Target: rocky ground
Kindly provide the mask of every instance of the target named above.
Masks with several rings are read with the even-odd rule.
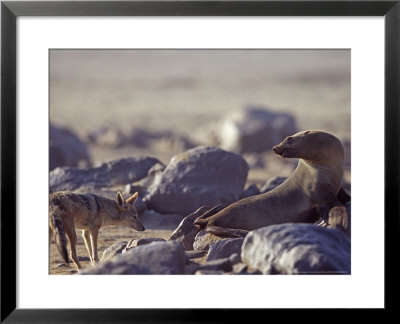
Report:
[[[203,206],[212,206],[268,190],[277,185],[294,170],[298,161],[284,160],[271,152],[271,146],[297,131],[309,129],[320,129],[336,134],[342,141],[346,150],[344,188],[351,194],[350,81],[350,57],[346,51],[254,51],[237,53],[197,51],[123,51],[119,52],[99,51],[52,51],[50,70],[50,172],[50,192],[66,189],[81,193],[91,192],[113,199],[118,189],[126,196],[139,190],[138,212],[147,231],[139,232],[119,227],[101,228],[99,235],[99,255],[115,244],[135,245],[138,239],[157,238],[167,240],[135,246],[126,253],[121,249],[116,257],[96,268],[90,265],[83,240],[78,232],[77,253],[87,273],[164,273],[197,274],[316,273],[321,272],[350,273],[350,241],[341,231],[312,227],[300,228],[287,226],[252,234],[253,240],[268,246],[271,254],[267,263],[257,258],[266,252],[257,249],[244,238],[232,240],[206,236],[202,233],[191,233],[190,222],[185,232],[186,242],[176,231],[183,218]],[[52,239],[49,250],[49,274],[76,274],[73,264],[64,264]],[[288,258],[281,244],[288,237],[300,244],[295,247],[299,253]],[[161,255],[153,261],[153,269],[143,261],[142,268],[136,268],[141,255]],[[184,191],[164,185],[166,180],[171,184],[179,183]],[[321,253],[320,247],[332,245],[338,247]],[[218,149],[208,149],[186,153],[199,146]],[[312,258],[316,267],[309,267]],[[309,249],[301,248],[305,241]],[[300,238],[298,233],[308,233]]]
[[[104,227],[99,230],[98,249],[99,256],[100,258],[105,250],[117,242],[127,242],[133,239],[138,239],[150,237],[153,238],[161,238],[166,240],[171,234],[173,230],[177,225],[176,221],[170,224],[161,226],[150,220],[148,221],[142,221],[147,230],[143,232],[136,232],[133,230],[122,227]],[[49,274],[75,274],[77,271],[73,263],[65,264],[58,252],[58,251],[53,238],[50,242],[49,257],[50,257],[49,270]],[[87,251],[82,237],[78,230],[77,234],[78,238],[77,245],[77,254],[83,268],[91,267]],[[201,262],[201,259],[196,261]]]

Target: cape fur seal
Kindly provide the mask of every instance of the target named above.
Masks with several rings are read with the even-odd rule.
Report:
[[[280,185],[271,191],[261,194],[242,199],[229,205],[221,205],[212,209],[196,219],[194,225],[211,233],[222,236],[242,236],[250,230],[274,224],[293,222],[314,222],[322,216],[326,216],[333,207],[340,206],[350,198],[341,187],[344,164],[344,148],[339,139],[333,135],[322,131],[310,130],[295,134],[286,138],[283,142],[273,147],[274,152],[284,158],[299,158],[298,166],[292,174]]]

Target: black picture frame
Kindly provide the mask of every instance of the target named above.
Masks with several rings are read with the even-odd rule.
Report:
[[[1,322],[10,323],[89,323],[168,322],[183,323],[206,322],[234,322],[240,320],[236,312],[255,312],[254,317],[263,310],[237,310],[220,309],[209,311],[189,309],[24,309],[16,309],[16,165],[17,161],[16,156],[16,43],[17,38],[16,19],[20,16],[384,16],[385,22],[385,206],[385,309],[390,310],[396,307],[396,301],[392,298],[398,279],[394,266],[390,264],[394,256],[399,256],[395,238],[399,236],[399,161],[400,149],[399,145],[400,71],[400,0],[390,1],[317,1],[124,1],[1,1],[1,242]]]

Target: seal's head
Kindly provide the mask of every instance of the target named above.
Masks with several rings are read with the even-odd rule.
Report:
[[[344,150],[341,142],[333,135],[326,132],[314,130],[307,130],[309,131],[300,132],[291,136],[286,137],[281,143],[273,147],[274,152],[284,158],[298,158],[310,161],[316,161],[314,162],[334,160],[338,158],[343,159]]]

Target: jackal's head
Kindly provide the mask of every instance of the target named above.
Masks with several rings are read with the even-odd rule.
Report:
[[[133,195],[125,200],[119,190],[116,197],[116,201],[120,214],[120,218],[118,222],[119,225],[124,225],[129,227],[137,231],[144,231],[145,229],[139,220],[137,212],[134,205],[138,197],[138,192],[134,193]]]

